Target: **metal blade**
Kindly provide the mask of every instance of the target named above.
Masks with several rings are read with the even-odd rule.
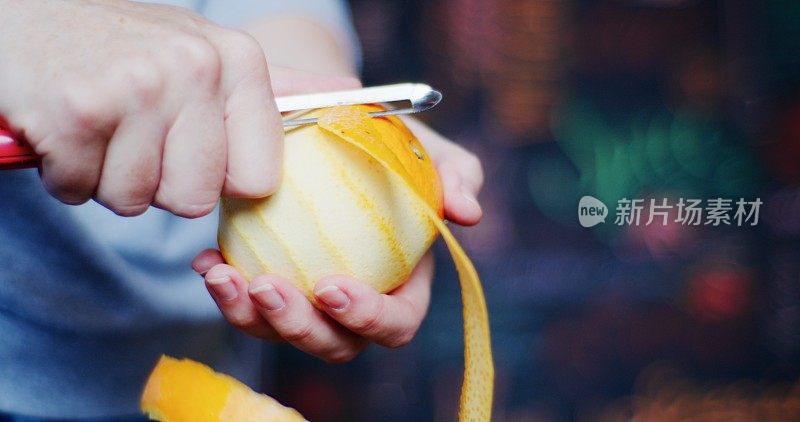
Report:
[[[391,85],[372,87],[355,90],[299,95],[276,98],[278,109],[282,112],[305,110],[345,105],[380,103],[410,102],[409,106],[395,108],[384,111],[372,112],[371,115],[376,117],[390,115],[407,114],[425,111],[437,105],[442,99],[442,94],[426,84],[416,83],[402,83]],[[290,119],[283,122],[284,127],[315,123],[317,118],[308,118],[306,119]]]

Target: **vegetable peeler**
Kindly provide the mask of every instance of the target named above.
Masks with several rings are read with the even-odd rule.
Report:
[[[428,85],[420,83],[399,83],[399,84],[371,87],[353,90],[276,97],[277,108],[282,113],[348,105],[379,103],[393,104],[399,102],[398,107],[370,113],[373,117],[418,113],[436,106],[442,100],[442,94]],[[23,138],[14,133],[5,119],[0,115],[0,170],[35,168],[39,166],[39,158]],[[316,118],[292,118],[293,113],[282,122],[284,127],[303,125],[316,123]]]

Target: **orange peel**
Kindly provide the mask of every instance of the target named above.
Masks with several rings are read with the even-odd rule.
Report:
[[[227,375],[214,372],[210,367],[189,359],[177,359],[162,355],[148,379],[141,398],[141,409],[150,419],[165,422],[297,422],[306,421],[300,413],[279,403],[268,396],[256,393],[244,384]]]
[[[341,107],[328,110],[319,120],[319,126],[355,146],[416,188],[418,194],[417,201],[428,205],[426,209],[430,219],[441,234],[450,252],[456,266],[461,286],[464,327],[464,355],[465,369],[460,400],[459,417],[460,421],[491,421],[494,378],[494,371],[487,306],[478,274],[473,264],[457,240],[441,218],[441,213],[430,200],[431,192],[435,192],[431,184],[412,167],[399,160],[395,160],[396,154],[389,153],[381,146],[386,136],[373,135],[364,129],[369,127],[367,120],[374,120],[358,108]],[[392,151],[398,150],[390,147]]]

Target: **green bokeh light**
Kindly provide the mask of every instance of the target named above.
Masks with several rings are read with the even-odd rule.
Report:
[[[760,175],[754,154],[734,140],[721,123],[687,110],[671,113],[662,110],[648,114],[643,113],[617,121],[605,116],[586,101],[572,100],[559,109],[553,126],[556,139],[564,154],[534,157],[531,163],[528,180],[529,190],[536,205],[547,216],[566,225],[575,226],[575,212],[578,199],[583,195],[593,195],[613,209],[620,198],[646,198],[653,195],[659,196],[674,195],[699,198],[721,197],[734,199],[753,195],[758,187]],[[604,232],[608,230],[598,226],[598,231]]]

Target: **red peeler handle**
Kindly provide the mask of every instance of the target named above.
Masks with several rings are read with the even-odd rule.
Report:
[[[13,132],[4,118],[0,115],[0,170],[31,168],[36,168],[40,164],[37,156],[30,146],[26,143],[24,139]]]

